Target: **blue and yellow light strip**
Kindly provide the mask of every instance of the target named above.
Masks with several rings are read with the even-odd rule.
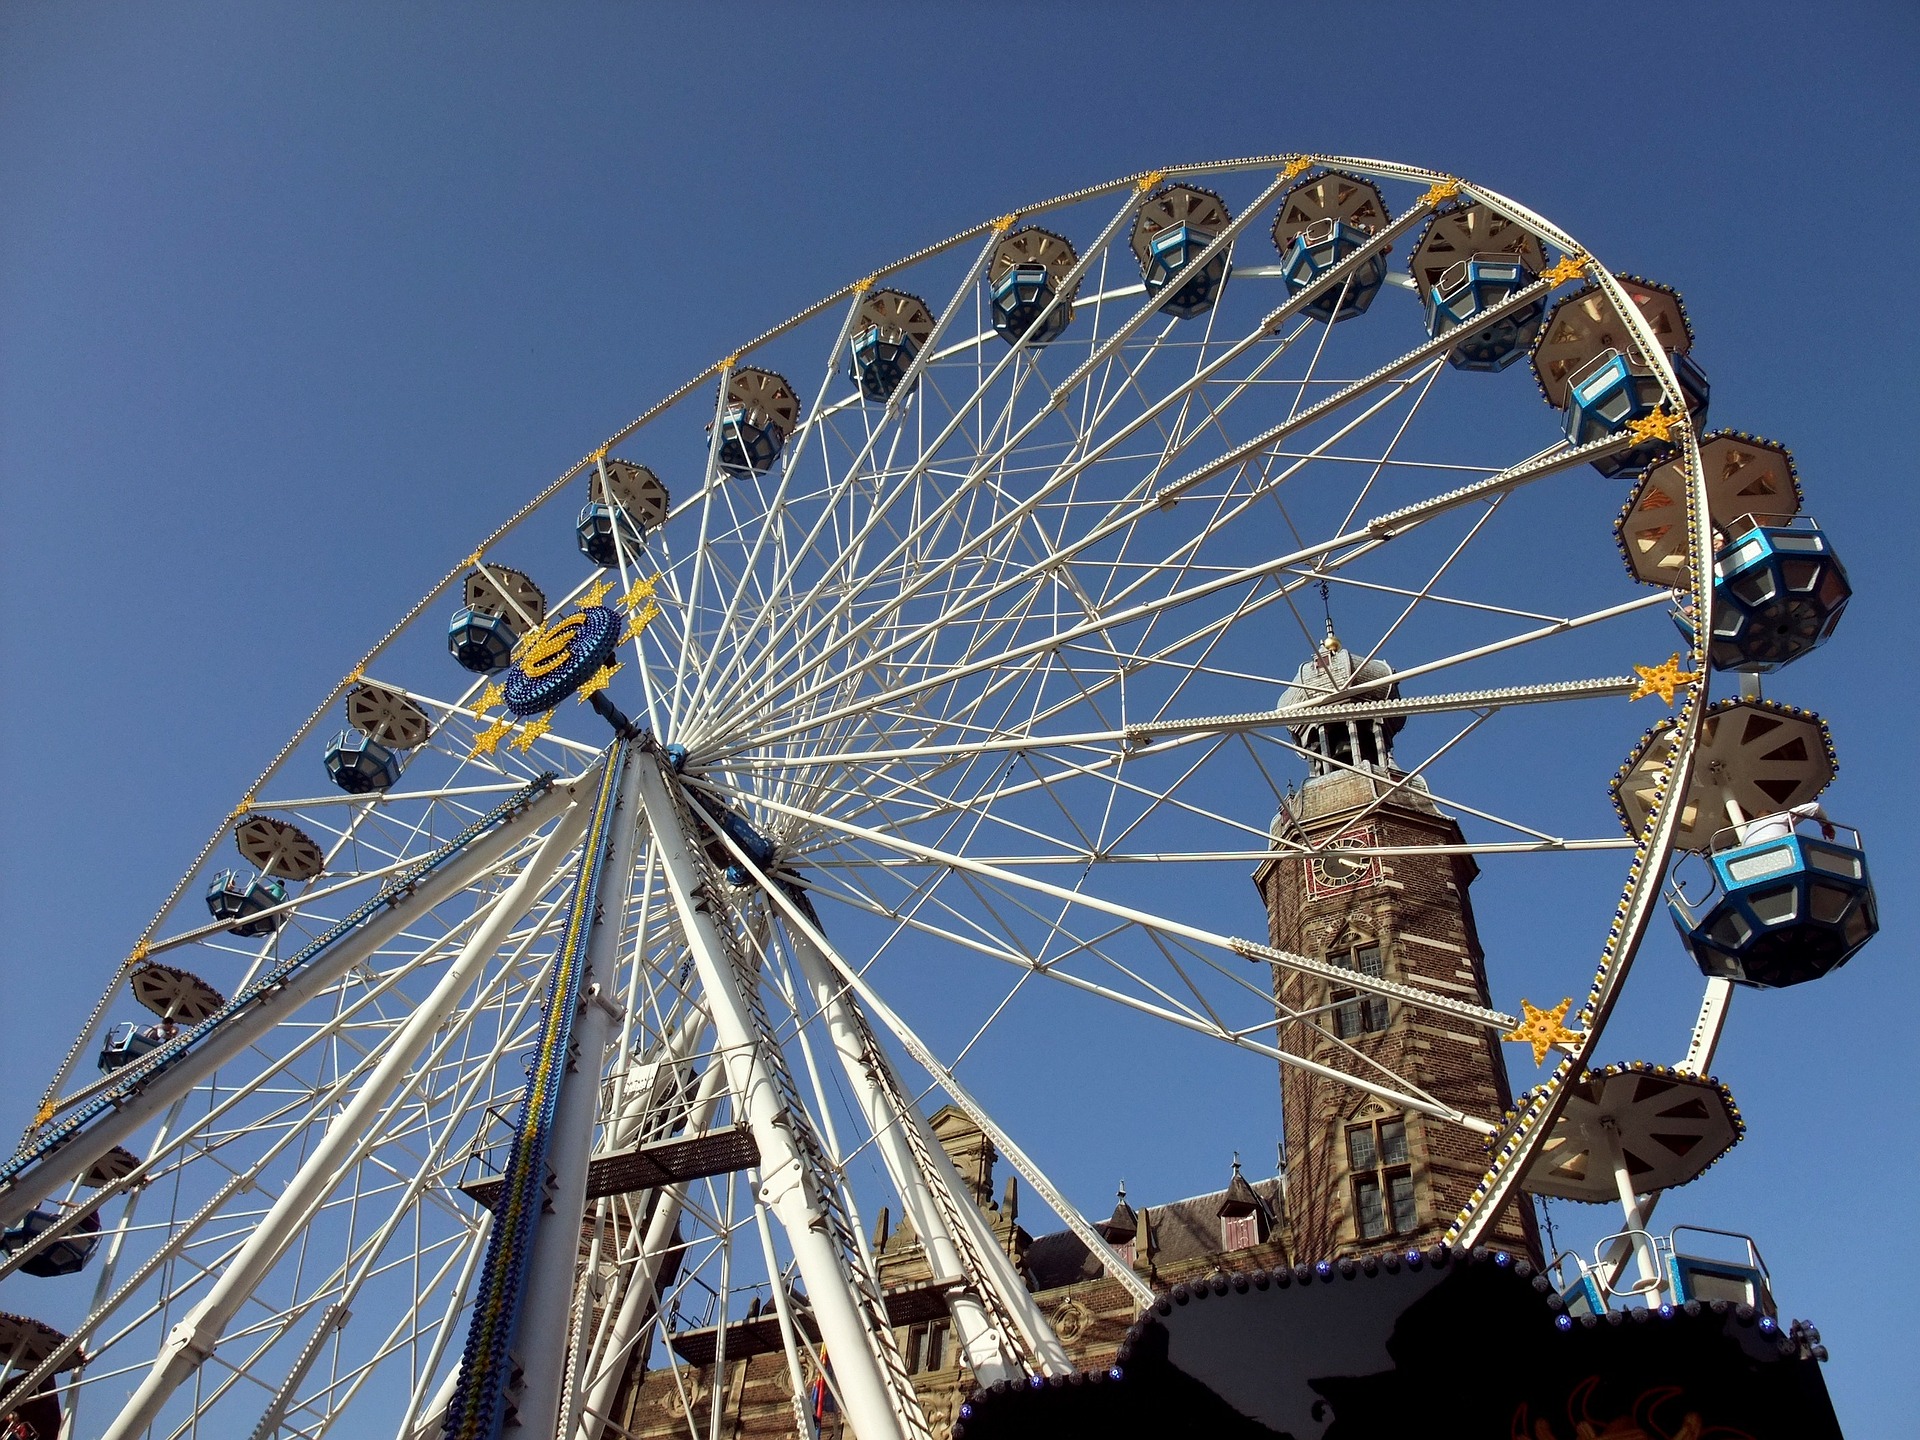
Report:
[[[552,1129],[568,1062],[572,1031],[588,966],[588,955],[618,782],[631,750],[626,741],[618,741],[609,751],[580,858],[561,948],[553,965],[535,1057],[529,1068],[519,1119],[499,1195],[456,1384],[444,1422],[444,1440],[498,1440],[505,1422],[513,1346],[541,1212]]]

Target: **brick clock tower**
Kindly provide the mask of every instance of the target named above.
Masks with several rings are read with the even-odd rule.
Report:
[[[1291,733],[1308,756],[1309,778],[1274,819],[1275,840],[1335,852],[1305,859],[1275,855],[1255,871],[1275,947],[1479,1004],[1489,1003],[1483,958],[1468,891],[1479,869],[1471,856],[1442,849],[1463,844],[1462,831],[1435,804],[1422,781],[1395,768],[1390,745],[1404,721],[1392,715],[1354,717],[1357,705],[1393,698],[1398,687],[1367,684],[1392,672],[1379,658],[1361,665],[1328,629],[1327,639],[1280,701],[1286,707],[1339,693],[1341,719],[1297,727]],[[1287,1066],[1281,1076],[1288,1207],[1296,1253],[1305,1260],[1430,1245],[1439,1241],[1487,1167],[1481,1137],[1469,1131]],[[1276,969],[1276,996],[1286,1012],[1313,1017],[1280,1025],[1281,1048],[1358,1075],[1367,1069],[1354,1050],[1450,1107],[1496,1120],[1512,1101],[1498,1038],[1457,1021],[1293,971]],[[1524,1201],[1503,1215],[1486,1242],[1540,1260],[1532,1208]],[[1342,847],[1413,852],[1339,856]]]

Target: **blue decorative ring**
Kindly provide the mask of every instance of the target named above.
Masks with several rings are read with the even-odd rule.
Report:
[[[537,633],[508,673],[503,698],[507,710],[523,719],[549,710],[570,695],[611,659],[618,647],[622,618],[611,609],[594,605],[545,626]]]

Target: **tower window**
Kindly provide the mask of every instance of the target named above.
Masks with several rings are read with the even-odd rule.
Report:
[[[944,1369],[947,1363],[947,1343],[950,1321],[944,1317],[910,1328],[907,1335],[906,1356],[909,1372],[916,1373]]]
[[[1355,991],[1335,989],[1330,998],[1334,1006],[1334,1026],[1336,1035],[1343,1040],[1385,1030],[1388,1022],[1388,1005],[1385,998],[1377,995],[1359,995]],[[1362,944],[1346,950],[1329,952],[1327,959],[1332,964],[1370,977],[1381,978],[1384,974],[1382,953],[1378,944]]]
[[[1409,1154],[1404,1120],[1393,1118],[1351,1126],[1346,1131],[1347,1155],[1352,1177],[1356,1225],[1360,1239],[1373,1239],[1410,1233],[1419,1224],[1412,1176],[1407,1168]]]
[[[1260,1243],[1257,1214],[1221,1217],[1224,1250],[1235,1250],[1249,1248]]]

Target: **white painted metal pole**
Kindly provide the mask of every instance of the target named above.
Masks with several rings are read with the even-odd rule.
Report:
[[[580,836],[585,810],[578,806],[559,822],[473,933],[430,994],[388,1041],[385,1053],[204,1298],[169,1333],[148,1374],[105,1433],[106,1440],[132,1440],[151,1425],[175,1389],[214,1351],[226,1326],[331,1191],[378,1141],[374,1120],[504,939],[533,905]]]
[[[705,1024],[704,1012],[691,1010],[679,1026],[652,1046],[644,1059],[629,1056],[612,1090],[600,1154],[626,1149],[636,1133],[650,1139],[686,1122],[693,1097],[684,1094],[682,1070]],[[601,1233],[611,1216],[615,1224],[612,1272],[601,1289],[594,1278],[576,1296],[575,1326],[582,1338],[583,1358],[569,1362],[575,1379],[560,1434],[577,1429],[589,1386],[601,1374],[613,1331],[624,1308],[624,1296],[633,1265],[627,1258],[636,1214],[645,1216],[657,1197],[652,1189],[644,1189],[619,1198],[604,1196],[595,1201],[595,1258],[600,1254]],[[625,1047],[633,1017],[630,1001],[617,1047]],[[596,1304],[602,1312],[596,1325],[591,1320]],[[590,1261],[589,1277],[598,1275]],[[624,1216],[625,1230],[617,1228]]]
[[[948,1302],[963,1353],[981,1385],[1017,1377],[1020,1372],[998,1338],[980,1299],[961,1288],[974,1282],[903,1134],[903,1126],[919,1121],[929,1147],[941,1150],[917,1114],[896,1114],[870,1068],[877,1058],[826,971],[825,963],[803,936],[795,936],[793,950],[815,1005],[825,1018],[834,1048],[908,1218],[924,1248],[935,1281],[949,1284]],[[972,1205],[974,1200],[956,1183],[961,1204]]]
[[[1723,977],[1708,977],[1702,1003],[1685,1057],[1676,1068],[1695,1075],[1707,1075],[1725,1025],[1734,982]]]
[[[1717,1046],[1725,1027],[1733,986],[1731,981],[1721,977],[1709,977],[1706,984],[1702,1002],[1686,1055],[1675,1068],[1683,1072],[1704,1076],[1709,1073]],[[1607,1271],[1607,1285],[1616,1283],[1627,1262],[1630,1247],[1623,1241],[1615,1247],[1602,1263]],[[1660,1191],[1637,1198],[1642,1229],[1650,1223],[1660,1198]]]
[[[850,1423],[862,1440],[908,1439],[875,1346],[891,1337],[870,1335],[843,1265],[846,1258],[830,1236],[830,1226],[807,1161],[789,1127],[806,1119],[787,1114],[751,1021],[748,1003],[714,921],[708,914],[686,834],[663,771],[654,756],[636,757],[645,808],[709,1007],[735,1103],[752,1130],[761,1158],[761,1197],[780,1221],[807,1289],[815,1320],[831,1354]]]
[[[649,758],[623,746],[626,773],[620,777],[588,950],[566,1079],[557,1101],[547,1160],[549,1175],[548,1207],[536,1232],[514,1345],[523,1378],[515,1404],[522,1430],[532,1436],[554,1437],[561,1422],[560,1401],[573,1391],[569,1354],[576,1287],[579,1279],[589,1160],[600,1115],[606,1051],[618,1033],[617,969],[630,901],[642,820],[636,777],[652,767]]]
[[[1615,1124],[1610,1117],[1602,1116],[1597,1124],[1606,1158],[1611,1168],[1625,1216],[1628,1239],[1633,1247],[1641,1284],[1645,1287],[1643,1299],[1648,1308],[1657,1308],[1661,1298],[1659,1271],[1645,1231],[1646,1222],[1633,1187]]]
[[[821,954],[835,967],[839,979],[880,1023],[893,1034],[907,1052],[989,1138],[999,1152],[1057,1214],[1102,1265],[1108,1276],[1126,1288],[1142,1309],[1154,1304],[1155,1294],[1109,1244],[1064,1197],[1052,1183],[928,1047],[842,957],[837,956],[813,922],[792,899],[775,887],[764,892],[781,912],[788,931],[809,934]],[[750,863],[730,838],[723,836],[742,864]]]
[[[810,935],[790,925],[785,931],[816,1007],[825,1018],[835,1049],[907,1215],[926,1250],[934,1275],[993,1289],[995,1299],[1021,1328],[1028,1349],[1042,1357],[1042,1373],[1068,1373],[1075,1368],[976,1206],[973,1196],[916,1107],[897,1108],[874,1068],[891,1066]],[[955,1289],[947,1297],[963,1350],[980,1386],[1020,1377],[1022,1373],[1004,1347],[980,1297]],[[943,1184],[964,1222],[971,1216],[981,1221],[964,1237],[979,1260],[982,1274],[969,1267],[930,1188]],[[936,1173],[925,1175],[903,1128],[910,1125],[918,1129],[922,1151],[931,1161]],[[896,1077],[890,1089],[904,1094]]]

